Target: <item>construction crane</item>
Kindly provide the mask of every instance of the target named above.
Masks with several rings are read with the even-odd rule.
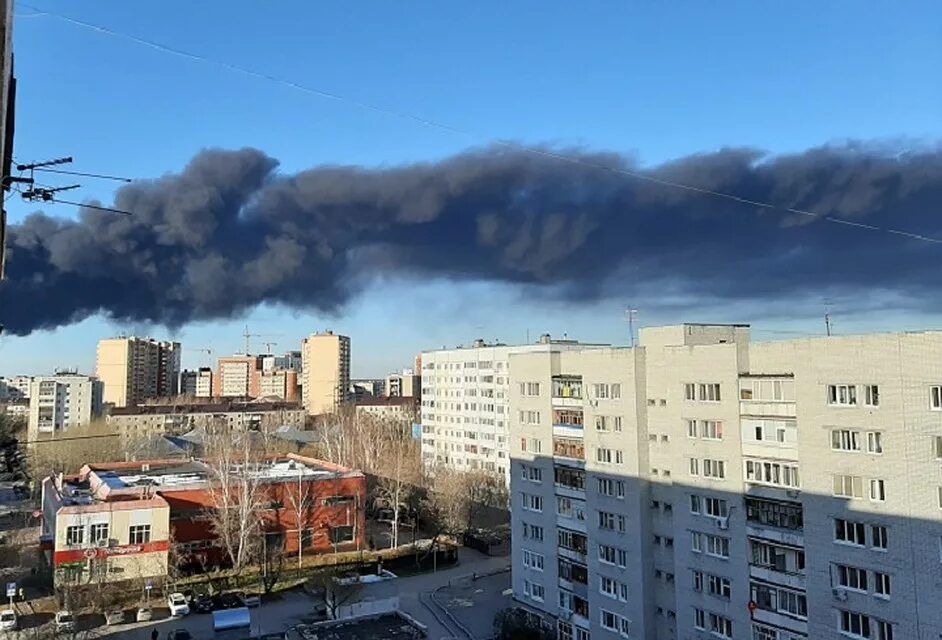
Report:
[[[214,352],[212,348],[186,348],[183,350],[188,351],[199,352],[207,354],[209,357],[209,363],[212,367],[212,360]]]
[[[266,345],[267,352],[270,356],[272,352],[272,346],[274,346],[278,344],[277,342],[263,342],[262,344]]]
[[[254,334],[250,333],[248,325],[246,325],[243,335],[245,339],[245,355],[250,355],[250,339],[254,337],[278,337],[282,334]]]

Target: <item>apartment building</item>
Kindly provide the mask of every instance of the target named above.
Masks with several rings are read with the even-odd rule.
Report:
[[[112,410],[106,419],[109,426],[122,437],[125,443],[134,443],[158,435],[179,435],[194,429],[223,429],[229,431],[252,430],[270,432],[285,425],[296,428],[303,428],[307,416],[304,410],[298,403],[257,401],[253,402],[218,402],[146,405]]]
[[[522,345],[489,344],[477,339],[470,347],[425,352],[421,353],[422,381],[420,412],[422,431],[422,456],[426,465],[442,465],[459,470],[486,470],[502,474],[509,479],[510,375],[509,355],[516,353],[545,353],[587,349],[598,347],[571,340],[554,340],[546,333],[536,344]]]
[[[41,549],[57,586],[68,584],[87,585],[134,580],[167,578],[169,564],[176,561],[179,572],[225,564],[224,552],[207,512],[220,503],[212,476],[220,471],[201,460],[154,460],[127,463],[89,464],[74,476],[52,475],[43,480]],[[266,506],[259,511],[267,551],[280,553],[293,560],[307,555],[359,550],[366,546],[365,516],[366,480],[361,472],[311,458],[291,454],[258,460],[251,471],[233,469],[233,483],[251,482],[250,499]]]
[[[0,402],[9,403],[15,403],[29,400],[30,387],[34,377],[21,375],[8,378],[0,378]]]
[[[263,372],[269,372],[277,370],[291,370],[296,372],[300,372],[302,367],[302,356],[300,351],[290,351],[280,355],[269,354],[262,356],[262,366]]]
[[[259,385],[260,398],[277,398],[289,402],[295,402],[299,401],[299,395],[298,372],[292,369],[274,369],[276,370],[263,371],[260,376]]]
[[[519,604],[558,629],[559,638],[583,640],[609,638],[748,638],[754,640],[939,638],[942,630],[942,581],[942,475],[942,332],[817,338],[752,344],[747,325],[685,325],[642,330],[639,348],[563,353],[522,353],[510,355],[514,594]]]
[[[412,425],[418,416],[418,398],[408,397],[365,397],[355,403],[357,416],[371,416],[376,418],[393,420]]]
[[[421,378],[417,370],[406,369],[399,372],[390,374],[386,376],[384,384],[385,390],[384,396],[393,397],[418,398],[421,394]]]
[[[313,334],[302,341],[302,402],[310,415],[334,413],[348,401],[351,383],[350,376],[350,351],[351,345],[349,337],[336,334],[329,330],[322,333]]]
[[[260,396],[263,361],[262,356],[248,355],[237,355],[233,356],[220,357],[217,362],[217,372],[213,379],[213,397],[241,398],[256,398]]]
[[[103,401],[115,407],[133,406],[149,399],[172,396],[178,394],[182,351],[180,343],[135,337],[119,337],[99,341],[97,352],[97,376],[104,384]]]
[[[28,440],[34,440],[45,437],[52,437],[71,428],[87,425],[93,419],[102,413],[103,384],[95,378],[75,373],[59,373],[53,376],[37,376],[31,381],[28,426]]]
[[[180,382],[180,394],[193,397],[212,397],[213,393],[213,372],[211,368],[207,367],[202,367],[195,371],[187,370],[181,371]]]

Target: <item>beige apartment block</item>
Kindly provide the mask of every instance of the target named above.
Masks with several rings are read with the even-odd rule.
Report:
[[[213,380],[214,376],[212,368],[203,367],[195,371],[185,370],[181,373],[180,380],[180,394],[188,396],[210,398],[213,394]]]
[[[181,367],[181,344],[176,342],[160,341],[149,338],[119,337],[99,341],[97,353],[97,376],[104,384],[104,402],[116,407],[134,406],[150,399],[176,395],[179,391],[179,379]]]
[[[385,379],[385,391],[384,395],[388,397],[417,398],[421,395],[421,378],[418,371],[406,369],[405,370],[387,375]]]
[[[520,605],[556,627],[559,637],[569,640],[634,639],[692,639],[803,640],[807,639],[938,640],[942,627],[942,433],[942,332],[865,335],[753,343],[748,325],[687,325],[642,329],[639,347],[582,352],[513,354],[509,358],[514,597]]]
[[[350,387],[350,352],[351,346],[349,337],[335,334],[331,330],[321,333],[313,334],[302,341],[302,402],[309,415],[314,415],[334,413],[347,401]]]

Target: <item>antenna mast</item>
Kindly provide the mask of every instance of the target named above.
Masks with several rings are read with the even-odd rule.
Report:
[[[627,319],[629,326],[629,346],[633,348],[635,345],[634,321],[635,315],[639,312],[635,309],[629,309],[625,311],[627,315]]]

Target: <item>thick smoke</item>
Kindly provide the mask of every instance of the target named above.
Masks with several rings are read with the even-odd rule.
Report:
[[[638,170],[631,161],[619,155],[567,152],[577,163],[521,151],[489,149],[465,153],[437,163],[378,169],[324,166],[293,175],[278,175],[276,161],[256,149],[200,152],[180,174],[128,185],[117,193],[114,206],[135,213],[130,217],[85,209],[76,222],[35,213],[10,229],[7,281],[0,286],[0,321],[15,335],[71,323],[99,312],[122,321],[149,321],[175,326],[191,320],[229,317],[263,301],[319,310],[336,310],[375,274],[488,280],[527,285],[561,296],[584,298],[656,287],[715,299],[776,301],[832,289],[863,295],[890,290],[917,305],[940,307],[942,245],[770,210],[640,180],[590,165]],[[863,223],[942,237],[942,153],[935,149],[896,155],[858,144],[772,158],[754,150],[734,149],[693,156],[643,171],[650,176]]]

